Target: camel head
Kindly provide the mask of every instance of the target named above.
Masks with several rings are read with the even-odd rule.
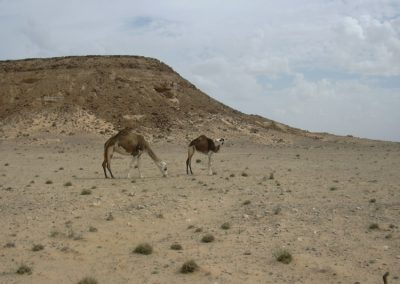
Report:
[[[223,145],[225,141],[225,139],[223,138],[218,138],[220,139],[216,139],[215,141],[217,145]]]
[[[158,166],[163,176],[163,177],[167,177],[168,173],[167,167],[167,163],[163,161],[159,162]]]

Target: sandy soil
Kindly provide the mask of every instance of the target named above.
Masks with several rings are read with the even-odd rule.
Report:
[[[148,156],[143,157],[144,179],[137,179],[137,170],[133,169],[131,179],[125,178],[129,157],[115,156],[112,166],[116,179],[104,179],[101,167],[103,140],[87,136],[77,135],[58,138],[46,137],[36,143],[28,143],[22,139],[0,141],[0,283],[77,283],[85,277],[92,277],[101,283],[383,283],[382,275],[389,271],[388,283],[400,283],[400,144],[371,142],[349,143],[298,140],[291,144],[249,145],[243,140],[229,141],[221,153],[215,155],[214,164],[215,175],[207,176],[207,157],[199,154],[194,155],[193,167],[194,177],[185,174],[186,144],[156,143],[153,150],[168,163],[170,177],[163,178]],[[191,274],[183,274],[179,272],[183,262],[194,259],[201,269]],[[279,263],[273,255],[285,248],[294,258],[290,264]],[[151,244],[154,253],[146,255],[132,253],[135,247],[144,242]],[[15,272],[23,264],[32,269],[31,274],[20,275]],[[215,237],[215,241],[206,244],[200,241],[208,232]],[[177,251],[169,248],[174,243],[180,243],[184,249]],[[225,222],[230,222],[230,228],[225,230],[220,227]]]

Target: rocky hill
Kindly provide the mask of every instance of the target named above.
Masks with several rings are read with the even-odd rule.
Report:
[[[258,116],[244,114],[229,107],[208,96],[182,77],[170,67],[156,59],[134,56],[85,56],[83,57],[64,57],[44,59],[30,59],[11,61],[0,61],[0,135],[4,138],[11,138],[21,136],[30,136],[44,131],[56,134],[72,134],[80,131],[108,135],[119,129],[128,126],[132,127],[143,133],[152,133],[154,138],[172,137],[184,138],[202,132],[212,135],[222,134],[227,135],[249,135],[257,140],[283,141],[279,134],[286,133],[308,135],[310,134]]]

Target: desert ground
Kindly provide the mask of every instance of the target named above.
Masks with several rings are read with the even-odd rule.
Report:
[[[382,274],[389,272],[388,283],[400,283],[400,143],[381,142],[346,138],[327,141],[299,138],[287,143],[256,144],[243,138],[228,140],[220,152],[214,156],[214,176],[207,176],[207,156],[196,153],[193,160],[193,176],[186,175],[185,164],[188,144],[171,141],[152,141],[153,150],[168,163],[169,177],[163,178],[148,156],[144,153],[142,165],[145,178],[139,180],[137,169],[132,169],[131,178],[127,180],[127,166],[130,158],[115,154],[112,167],[116,179],[105,179],[102,167],[104,137],[81,134],[59,136],[43,135],[40,139],[32,140],[25,137],[0,140],[0,283],[77,283],[86,277],[90,277],[101,283],[383,283]],[[194,260],[200,268],[193,273],[180,273],[181,266],[188,260]],[[134,253],[135,246],[145,242],[152,246],[153,252],[148,255]],[[292,256],[292,262],[285,264],[276,259],[284,251]],[[208,234],[214,235],[214,241],[206,243],[201,239]],[[171,244],[181,244],[182,250],[171,250]]]

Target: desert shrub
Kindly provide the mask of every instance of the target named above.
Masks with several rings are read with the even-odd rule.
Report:
[[[292,255],[285,249],[280,249],[274,252],[274,256],[277,261],[285,264],[289,264],[292,260]]]
[[[215,239],[215,237],[211,234],[207,234],[203,236],[201,240],[203,243],[209,243],[214,241]]]
[[[84,189],[81,191],[81,195],[89,195],[93,192],[89,189]]]
[[[134,250],[134,253],[146,255],[148,255],[152,254],[153,250],[152,246],[150,244],[146,243],[141,243],[143,244],[139,244]]]
[[[91,277],[86,277],[82,279],[77,283],[80,284],[96,284],[98,283],[97,280]]]
[[[89,228],[89,232],[96,232],[99,230],[95,227],[91,226]]]
[[[379,225],[376,223],[372,223],[369,225],[369,229],[372,230],[378,230],[379,229]]]
[[[50,233],[50,237],[57,237],[61,235],[62,235],[62,233],[56,230],[52,230]]]
[[[173,244],[169,247],[173,250],[182,250],[183,249],[182,245],[179,244],[179,243],[175,243]]]
[[[32,273],[32,269],[28,266],[24,264],[21,264],[16,271],[16,273],[21,275],[26,274],[30,274]]]
[[[113,218],[112,212],[109,212],[106,216],[106,221],[110,221],[114,220],[114,216]]]
[[[281,210],[282,210],[281,207],[277,206],[274,210],[274,215],[276,215],[280,214]]]
[[[39,251],[44,249],[44,246],[40,244],[37,244],[32,247],[32,251]]]
[[[14,248],[15,247],[15,243],[13,242],[9,242],[5,244],[4,247],[5,248]]]
[[[247,205],[251,204],[251,201],[249,200],[247,200],[242,203],[243,205]]]
[[[226,222],[221,225],[221,229],[226,230],[230,229],[231,227],[230,223],[228,222]]]
[[[185,274],[190,273],[192,273],[198,270],[200,268],[194,260],[190,260],[186,262],[181,266],[180,272]]]

